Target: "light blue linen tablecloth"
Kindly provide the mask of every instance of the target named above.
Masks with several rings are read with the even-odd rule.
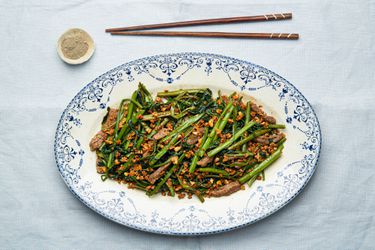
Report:
[[[0,228],[0,248],[7,249],[257,249],[375,249],[375,166],[374,162],[375,148],[375,1],[363,0],[326,1],[322,0],[234,1],[173,1],[169,0],[149,1],[46,1],[0,1]],[[313,106],[320,120],[323,138],[323,145],[318,169],[305,190],[290,204],[272,216],[248,227],[227,233],[203,237],[168,237],[136,231],[111,222],[88,209],[71,194],[58,174],[53,155],[53,144],[55,129],[60,116],[67,104],[80,89],[100,74],[126,61],[150,55],[184,51],[212,52],[248,60],[267,67],[285,77],[301,90]],[[192,30],[255,32],[299,32],[302,38],[297,41],[236,40],[187,38],[125,37],[112,37],[103,31],[107,27],[192,19],[262,14],[293,11],[294,16],[292,21],[186,28]],[[56,43],[60,34],[70,27],[80,27],[88,31],[96,41],[97,49],[91,61],[81,66],[69,66],[59,59],[56,52]]]

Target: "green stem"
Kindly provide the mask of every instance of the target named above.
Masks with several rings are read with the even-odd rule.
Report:
[[[141,83],[140,82],[138,87],[145,95],[145,100],[146,102],[150,102],[152,101],[152,97],[150,93],[145,86]]]
[[[136,146],[137,147],[135,148],[140,149],[141,146],[144,141],[144,137],[143,136],[137,141]]]
[[[128,106],[128,111],[125,122],[123,126],[118,134],[116,138],[116,140],[118,139],[122,139],[122,138],[125,133],[129,128],[128,129],[127,123],[132,117],[134,109],[134,103],[132,102],[130,102]],[[135,91],[132,95],[131,100],[135,101],[137,96],[137,91]]]
[[[249,152],[244,153],[230,154],[225,154],[225,156],[230,157],[236,157],[234,158],[242,157],[246,157],[253,156],[253,154]]]
[[[223,119],[228,115],[228,120],[230,116],[230,113],[229,116],[227,112],[230,108],[232,110],[229,112],[232,112],[233,103],[231,101],[225,108],[212,129],[209,134],[207,139],[205,141],[201,149],[198,153],[201,158],[204,154],[204,153],[209,147],[214,140],[215,136],[217,137],[216,129],[219,129],[220,124],[221,124]],[[225,121],[225,123],[224,126],[226,123]]]
[[[233,113],[233,118],[232,116],[233,121],[232,128],[232,134],[235,134],[237,129],[237,122],[236,120],[238,112],[236,108]]]
[[[182,182],[181,179],[177,177],[178,180],[183,189],[190,190],[188,191],[193,191],[194,193],[195,189],[194,188],[184,183],[183,184],[183,180]]]
[[[128,160],[124,165],[124,169],[120,171],[122,172],[118,173],[121,174],[127,171],[131,165],[132,163],[132,159],[134,158],[134,154],[133,154],[129,156]]]
[[[253,176],[247,183],[250,188],[252,185],[256,180],[258,176],[257,174],[257,176]]]
[[[123,99],[120,104],[120,106],[119,110],[117,114],[115,126],[115,130],[114,131],[115,135],[114,138],[117,138],[118,130],[119,123],[123,116],[123,105],[125,101],[125,99]]]
[[[243,169],[244,173],[245,172],[250,169],[253,168],[255,168],[259,165],[255,162],[247,164],[246,164],[244,168]]]
[[[158,192],[159,190],[164,184],[172,174],[174,170],[175,170],[178,165],[174,165],[166,174],[163,178],[156,186],[153,190],[148,193],[149,196],[151,196]]]
[[[169,190],[172,197],[176,196],[175,195],[175,191],[172,183],[171,185],[166,184]]]
[[[129,124],[124,124],[119,134],[118,135],[118,139],[121,139],[131,131],[131,128],[127,125]],[[136,113],[133,113],[132,117],[131,118],[131,123],[134,124],[138,121],[137,119],[139,118],[136,118],[140,115],[141,115],[146,111],[144,110],[140,110]]]
[[[116,153],[112,152],[112,154],[111,152],[108,158],[107,164],[106,165],[107,169],[105,173],[105,179],[109,178],[108,177],[109,170],[113,167],[114,163],[113,165],[114,154]]]
[[[125,99],[124,100],[124,101],[128,101],[132,103],[138,107],[140,108],[144,108],[143,107],[139,102],[134,99],[135,100],[127,98]]]
[[[197,196],[201,203],[204,203],[205,199],[204,198],[200,193],[199,191],[196,191],[195,194]]]
[[[239,180],[240,183],[243,184],[245,183],[253,177],[258,175],[259,174],[265,169],[269,166],[281,156],[282,152],[283,146],[280,146],[277,150],[266,159],[262,162],[255,168],[250,172],[241,177]]]
[[[188,190],[195,194],[202,203],[204,202],[204,198],[203,197],[200,193],[199,191],[192,187],[184,183],[182,182],[184,181],[179,180],[181,179],[177,177],[178,180],[183,189]]]
[[[130,140],[127,140],[124,146],[124,149],[127,150],[129,148]]]
[[[277,144],[278,146],[283,145],[286,140],[286,138],[285,137],[281,139]]]
[[[249,100],[246,105],[245,123],[248,123],[250,121],[251,117],[251,107],[250,103],[251,104]],[[246,144],[243,144],[242,147],[242,151],[245,151],[243,152],[247,151],[247,149]],[[247,134],[246,132],[242,138],[243,140],[247,135]]]
[[[218,128],[219,131],[223,131],[234,109],[235,110],[236,110],[234,106],[231,106],[228,110],[228,112],[227,112],[222,120],[219,125]],[[217,139],[218,135],[215,130],[215,134],[213,140],[214,142]]]
[[[114,153],[113,151],[109,156],[107,163],[107,170],[111,169],[113,167],[113,163]]]
[[[164,142],[168,140],[177,134],[180,133],[187,128],[200,119],[201,119],[204,114],[199,114],[190,118],[185,121],[178,127],[174,130],[167,136],[162,139],[161,142]]]
[[[130,179],[134,181],[133,182],[137,183],[138,185],[145,188],[147,185],[146,183],[141,182],[141,181],[136,179],[136,177],[132,176],[130,176]]]
[[[153,165],[154,166],[149,166],[152,168],[157,168],[165,165],[171,161],[171,158],[170,158],[165,161],[161,163]]]
[[[150,166],[154,165],[161,157],[165,155],[171,146],[177,142],[178,138],[178,134],[176,134],[169,142],[168,144],[164,146],[164,148],[155,155],[154,159],[150,161]]]
[[[198,171],[203,172],[214,173],[218,174],[229,175],[228,172],[227,172],[224,170],[213,168],[199,168]]]
[[[277,129],[285,129],[285,125],[281,124],[270,124],[269,123],[268,128]]]
[[[254,125],[256,124],[253,121],[248,123],[235,134],[234,134],[232,138],[231,138],[227,141],[221,144],[216,148],[210,151],[207,155],[210,157],[214,156],[215,155],[221,151],[227,148],[231,145],[246,131]]]
[[[223,176],[212,174],[208,174],[206,175],[205,176],[205,177],[210,178],[225,179],[236,180],[236,178],[231,177],[233,176],[225,175],[221,175]]]
[[[248,166],[250,161],[246,161],[248,162],[235,162],[228,165],[231,167],[241,167]]]
[[[196,153],[193,158],[189,169],[189,172],[192,173],[194,172],[197,164],[198,160],[199,157],[197,153]],[[198,151],[199,153],[199,149],[200,151],[203,145],[203,142],[207,139],[208,135],[208,127],[206,127],[204,133],[204,135],[201,141],[201,144]]]
[[[130,103],[129,103],[128,107],[128,111],[126,119],[126,121],[129,121],[131,118],[133,114],[134,108],[134,103],[132,102]],[[135,91],[132,95],[131,100],[135,102],[137,97],[137,91]]]
[[[143,121],[147,121],[159,118],[165,117],[172,116],[172,112],[170,111],[164,111],[166,112],[161,112],[153,114],[146,115],[145,114],[142,118]]]

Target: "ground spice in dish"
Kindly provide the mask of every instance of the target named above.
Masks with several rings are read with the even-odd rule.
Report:
[[[87,52],[89,48],[89,36],[84,32],[78,29],[72,29],[71,31],[64,36],[64,38],[61,43],[61,49],[64,56],[70,59],[77,59],[83,57]]]

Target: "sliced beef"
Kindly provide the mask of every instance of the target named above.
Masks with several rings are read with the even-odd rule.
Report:
[[[212,162],[213,158],[207,156],[205,157],[199,161],[198,160],[197,165],[202,166],[200,167],[204,167],[206,166],[210,163]]]
[[[195,131],[189,136],[187,140],[187,144],[192,145],[196,144],[198,142],[199,138],[201,138],[203,136],[205,129],[204,127],[200,127],[195,130],[197,131]]]
[[[213,197],[216,197],[227,196],[231,194],[240,190],[241,189],[241,185],[239,182],[235,181],[227,184],[217,189],[210,192],[209,195]]]
[[[259,107],[259,106],[254,103],[251,103],[251,110],[257,113],[257,114],[261,114],[259,115],[263,114],[263,112]]]
[[[271,124],[276,124],[276,119],[274,117],[270,116],[265,116],[263,119],[267,122]]]
[[[273,142],[276,143],[281,140],[284,136],[283,134],[276,134],[274,135],[269,136],[267,135],[260,136],[255,139],[255,141],[264,145],[267,145]]]
[[[282,134],[278,134],[273,136],[272,137],[272,141],[275,143],[279,142],[280,140],[284,138],[284,135]]]
[[[153,139],[158,140],[159,140],[165,137],[169,134],[169,132],[167,128],[163,128],[159,130],[153,137]]]
[[[110,108],[106,116],[103,120],[102,126],[102,130],[106,130],[110,128],[114,127],[114,126],[116,122],[118,111],[118,109],[116,109]]]
[[[99,131],[91,140],[89,144],[91,151],[95,151],[95,150],[99,149],[99,148],[103,143],[106,139],[107,138],[107,134],[102,131]]]
[[[262,135],[264,136],[260,136],[255,139],[255,141],[264,145],[267,145],[271,143],[272,141],[268,135]]]
[[[163,176],[164,173],[168,168],[170,164],[171,163],[168,163],[160,167],[154,172],[150,175],[146,177],[146,180],[150,182],[152,184],[153,184],[162,176]]]
[[[188,138],[186,142],[187,144],[192,145],[196,144],[198,141],[199,137],[197,135],[191,134]]]

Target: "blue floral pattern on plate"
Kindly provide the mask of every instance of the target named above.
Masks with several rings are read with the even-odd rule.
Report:
[[[73,99],[62,114],[56,131],[54,148],[56,163],[62,177],[73,194],[86,205],[98,213],[118,223],[141,230],[158,233],[180,235],[193,235],[214,233],[226,231],[241,227],[255,222],[273,213],[288,203],[300,192],[310,179],[316,168],[321,146],[321,134],[318,120],[311,106],[302,94],[289,82],[266,68],[244,61],[220,55],[201,53],[180,53],[147,57],[124,64],[100,76],[83,88]],[[232,206],[226,203],[219,214],[214,214],[206,207],[193,203],[182,205],[170,213],[165,213],[158,208],[145,210],[139,200],[126,187],[114,188],[110,185],[98,188],[97,179],[91,179],[82,172],[89,163],[88,141],[84,141],[80,135],[85,127],[85,115],[103,112],[109,104],[115,87],[131,83],[135,84],[140,77],[145,77],[164,86],[174,85],[190,75],[199,74],[205,77],[202,82],[216,74],[223,76],[223,80],[233,88],[250,95],[266,90],[270,92],[282,107],[285,123],[292,133],[296,133],[301,138],[298,142],[298,157],[287,163],[277,170],[271,179],[246,191],[246,199],[242,207]],[[94,166],[86,167],[94,171]]]

